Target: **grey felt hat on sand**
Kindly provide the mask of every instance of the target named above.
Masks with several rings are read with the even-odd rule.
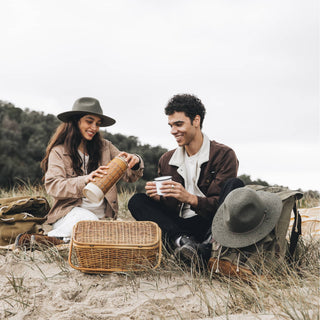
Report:
[[[101,123],[101,127],[104,127],[113,125],[116,121],[113,119],[107,116],[103,115],[103,112],[99,102],[97,99],[89,97],[84,97],[78,99],[74,102],[72,110],[58,114],[58,119],[64,122],[66,122],[70,121],[73,116],[78,115],[82,115],[91,114],[100,117],[102,121]]]
[[[234,190],[228,194],[224,201],[217,211],[212,224],[212,235],[215,240],[223,246],[233,248],[245,247],[253,244],[264,238],[274,228],[280,217],[282,209],[282,202],[279,196],[270,192],[260,191],[255,191],[246,187],[242,187]]]

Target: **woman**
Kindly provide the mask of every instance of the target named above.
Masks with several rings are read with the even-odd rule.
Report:
[[[54,225],[48,236],[67,239],[71,237],[72,228],[78,221],[87,220],[96,220],[107,217],[116,218],[118,209],[117,190],[115,185],[110,189],[100,203],[93,203],[83,196],[83,190],[85,185],[99,177],[108,170],[106,164],[115,157],[119,155],[126,158],[128,168],[123,178],[127,182],[137,181],[143,174],[143,162],[140,156],[119,151],[110,141],[102,139],[99,133],[99,128],[109,126],[115,123],[115,120],[103,114],[99,101],[93,98],[85,97],[75,101],[72,111],[65,112],[58,115],[58,119],[64,122],[57,129],[46,150],[46,154],[40,165],[45,173],[45,187],[47,191],[55,200],[48,216],[47,223]]]

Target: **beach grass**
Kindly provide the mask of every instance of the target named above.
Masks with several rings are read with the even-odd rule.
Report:
[[[68,249],[59,250],[55,247],[32,251],[0,250],[0,318],[15,319],[188,319],[213,319],[218,316],[224,319],[246,319],[253,316],[257,319],[263,315],[275,319],[307,320],[320,319],[319,310],[319,255],[320,241],[315,239],[308,240],[300,239],[294,263],[278,263],[274,268],[270,268],[268,274],[248,280],[216,274],[200,263],[186,264],[178,260],[163,247],[163,254],[160,266],[155,269],[147,267],[141,272],[120,272],[111,274],[91,275],[72,269],[67,262]],[[25,196],[41,195],[52,201],[41,186],[23,186],[7,190],[0,190],[0,197]],[[122,190],[119,194],[119,219],[132,220],[126,204],[133,194]],[[71,309],[76,305],[80,309]],[[70,313],[65,306],[71,308]],[[113,304],[110,308],[106,304]]]

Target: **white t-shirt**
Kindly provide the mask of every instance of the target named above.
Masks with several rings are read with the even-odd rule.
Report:
[[[85,197],[83,197],[82,202],[80,206],[81,208],[86,209],[92,212],[100,219],[105,217],[105,210],[106,206],[105,199],[104,197],[99,203],[94,203],[90,201]],[[83,161],[82,169],[87,175],[88,169],[89,155],[86,155],[79,150],[78,149],[79,154]]]
[[[186,151],[184,153],[184,161],[186,169],[186,174],[185,189],[190,193],[197,196],[202,196],[202,194],[197,190],[199,189],[195,187],[197,182],[196,179],[196,174],[197,170],[200,151],[199,149],[199,152],[194,155],[190,156],[189,157]],[[188,218],[192,217],[196,215],[195,211],[191,210],[191,208],[189,204],[184,204],[182,211],[182,217],[184,218]]]

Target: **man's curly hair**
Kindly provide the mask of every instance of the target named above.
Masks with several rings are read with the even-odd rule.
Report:
[[[177,94],[172,97],[165,108],[165,114],[167,115],[171,115],[175,112],[184,112],[186,116],[190,118],[192,124],[194,119],[196,115],[199,115],[201,119],[200,122],[200,128],[202,128],[202,124],[205,116],[206,110],[200,99],[194,95],[188,94]]]

